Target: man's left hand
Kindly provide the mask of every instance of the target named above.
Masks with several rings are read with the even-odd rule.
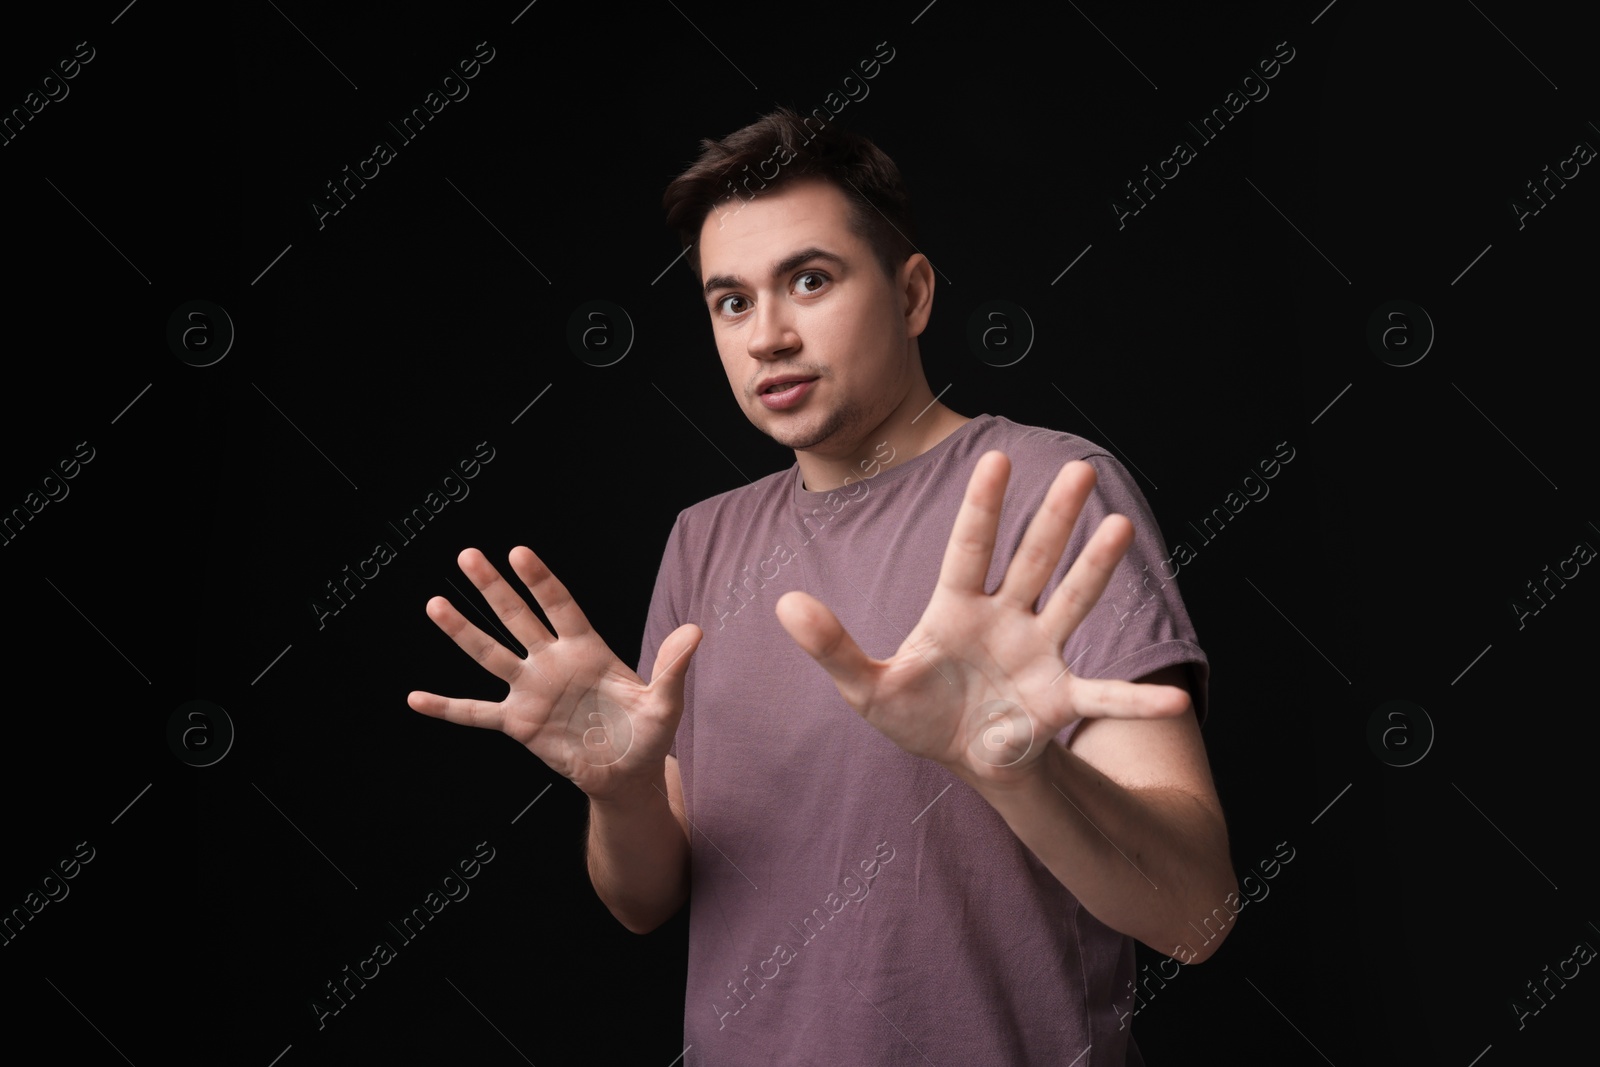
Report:
[[[983,589],[993,554],[1010,463],[1003,453],[990,452],[977,462],[949,540],[935,592],[917,625],[890,660],[867,657],[828,608],[805,592],[791,591],[777,602],[778,618],[791,637],[831,675],[844,699],[867,721],[908,752],[939,762],[971,783],[999,784],[1023,780],[1060,730],[1082,717],[1159,718],[1180,715],[1191,706],[1188,692],[1175,686],[1080,678],[1068,671],[1061,655],[1067,639],[1097,602],[1133,539],[1133,525],[1124,516],[1110,515],[1100,524],[1041,611],[1033,609],[1057,565],[1095,481],[1094,467],[1079,459],[1063,466],[1030,524],[999,588],[992,595]]]

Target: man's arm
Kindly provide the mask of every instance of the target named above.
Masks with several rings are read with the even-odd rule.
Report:
[[[529,548],[518,547],[509,561],[551,621],[548,629],[482,554],[473,548],[460,553],[459,565],[528,654],[521,658],[467,620],[442,596],[428,603],[428,615],[465,652],[509,687],[505,698],[495,702],[415,691],[407,699],[413,710],[453,722],[502,730],[584,791],[590,800],[589,871],[597,892],[620,922],[639,933],[653,928],[675,913],[688,895],[688,839],[677,766],[669,752],[683,709],[685,672],[703,634],[692,623],[675,628],[659,642],[650,685],[618,659],[596,633],[567,590]]]
[[[669,754],[663,763],[663,772],[652,781],[636,783],[606,799],[591,798],[587,854],[588,871],[596,892],[617,920],[633,933],[646,934],[673,916],[687,900],[689,889],[689,838],[677,760]]]
[[[1211,955],[1231,928],[1230,894],[1237,901],[1225,826],[1193,710],[1172,719],[1087,719],[1079,725],[1066,748],[1052,740],[1041,758],[1029,765],[1030,774],[1015,782],[968,779],[1039,859],[1101,922],[1185,963],[1200,962]],[[1184,687],[1185,671],[1172,665],[1138,681]],[[1230,920],[1219,929],[1215,909]]]
[[[787,633],[832,676],[844,700],[901,748],[942,764],[986,797],[1017,835],[1098,919],[1162,951],[1174,951],[1183,932],[1225,904],[1234,886],[1221,816],[1182,672],[1157,673],[1140,682],[1077,677],[1062,665],[1063,646],[1101,597],[1134,536],[1133,523],[1116,513],[1103,518],[1041,609],[1037,605],[1095,483],[1095,470],[1078,460],[1062,467],[1027,528],[998,590],[985,589],[1010,463],[998,453],[988,453],[975,465],[928,609],[893,657],[882,662],[865,655],[828,608],[806,593],[790,591],[775,606]],[[1067,725],[1081,718],[1071,751],[1054,740]]]

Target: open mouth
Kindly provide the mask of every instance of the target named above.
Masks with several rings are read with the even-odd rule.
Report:
[[[800,402],[809,391],[817,379],[807,379],[791,380],[775,383],[757,395],[767,408],[774,410],[782,410]]]
[[[776,382],[766,388],[763,392],[768,393],[772,393],[785,390],[795,385],[810,381],[815,379],[789,379]]]

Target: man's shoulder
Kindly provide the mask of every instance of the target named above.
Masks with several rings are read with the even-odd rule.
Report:
[[[975,426],[966,449],[972,463],[984,453],[996,449],[1005,453],[1011,463],[1014,479],[1037,477],[1052,481],[1055,474],[1065,463],[1075,460],[1093,460],[1098,468],[1107,461],[1121,474],[1121,466],[1105,447],[1094,441],[1064,430],[1015,422],[1002,416],[983,415],[973,421],[983,420],[981,425]]]
[[[782,502],[791,491],[797,468],[792,465],[787,468],[777,471],[748,483],[701,500],[682,509],[676,518],[679,525],[694,528],[713,526],[731,521],[739,521]]]
[[[1015,422],[1003,416],[984,415],[972,421],[981,422],[974,437],[974,447],[986,450],[993,448],[1030,457],[1051,458],[1065,456],[1069,459],[1109,454],[1106,448],[1091,440],[1064,430]]]
[[[1096,480],[1089,511],[1107,510],[1121,513],[1141,523],[1149,513],[1149,506],[1143,490],[1129,469],[1106,447],[1095,441],[1064,430],[1018,423],[1002,417],[982,416],[988,422],[970,439],[968,468],[983,453],[993,449],[1003,451],[1010,461],[1011,473],[1008,479],[1008,497],[1014,492],[1025,498],[1040,499],[1064,465],[1075,460],[1087,460],[1096,470]]]

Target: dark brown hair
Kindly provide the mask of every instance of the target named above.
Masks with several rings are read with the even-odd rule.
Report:
[[[669,184],[663,198],[669,226],[677,231],[690,269],[699,277],[700,267],[696,246],[708,214],[736,211],[756,196],[801,179],[822,178],[839,188],[852,204],[850,228],[870,245],[888,277],[892,277],[914,251],[914,227],[908,191],[897,165],[871,141],[816,117],[818,113],[831,119],[833,115],[821,108],[804,117],[788,108],[780,108],[719,140],[703,139],[700,157]]]

